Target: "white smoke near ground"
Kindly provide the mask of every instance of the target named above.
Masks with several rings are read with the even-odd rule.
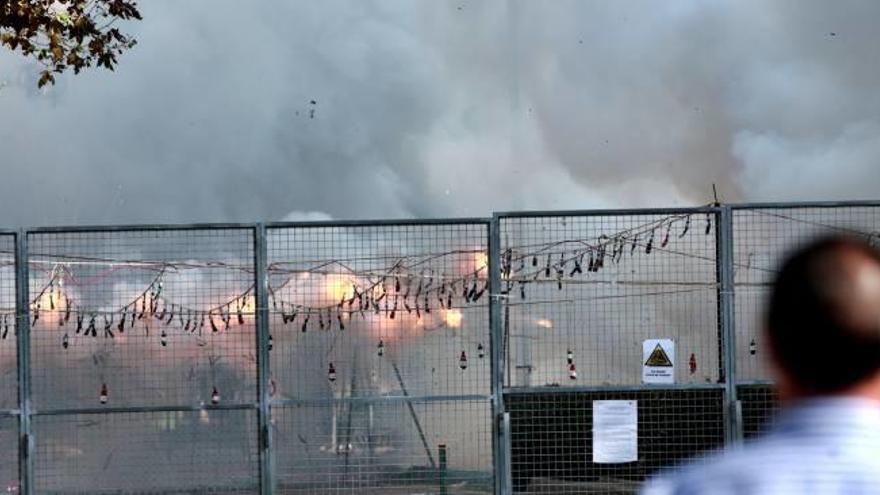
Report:
[[[872,173],[878,156],[878,63],[873,51],[880,37],[872,23],[880,11],[875,2],[711,2],[644,3],[483,1],[479,2],[268,2],[256,7],[233,1],[152,1],[141,4],[145,21],[127,26],[140,40],[114,73],[96,71],[59,79],[56,88],[35,90],[36,66],[8,52],[0,53],[0,143],[4,176],[0,189],[0,204],[10,225],[276,220],[293,211],[323,211],[335,218],[486,215],[494,210],[700,204],[710,201],[711,183],[717,183],[724,201],[872,197],[880,184],[880,174]]]

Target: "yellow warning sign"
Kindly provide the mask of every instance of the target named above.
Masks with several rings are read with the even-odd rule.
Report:
[[[660,344],[658,342],[648,358],[645,362],[645,366],[662,367],[672,367],[673,365],[667,354]]]

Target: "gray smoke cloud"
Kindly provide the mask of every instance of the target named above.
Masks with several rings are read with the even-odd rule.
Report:
[[[880,14],[877,2],[531,2],[502,0],[429,2],[383,1],[264,2],[246,6],[231,0],[151,0],[141,5],[145,21],[128,26],[141,43],[123,58],[116,74],[98,71],[62,78],[48,91],[35,90],[36,66],[7,51],[0,53],[0,155],[4,177],[0,184],[0,205],[6,225],[82,224],[339,218],[488,215],[492,210],[698,204],[708,202],[713,181],[727,201],[862,198],[876,196],[880,180],[875,163],[880,155],[880,99],[877,95],[879,33],[872,23]]]

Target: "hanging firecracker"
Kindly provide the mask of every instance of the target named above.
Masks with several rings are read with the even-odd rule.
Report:
[[[101,404],[106,404],[108,401],[109,396],[108,392],[108,388],[106,383],[103,383],[100,390],[99,400]]]
[[[749,351],[750,355],[755,355],[757,349],[756,342],[754,338],[752,338],[749,345]]]
[[[218,390],[215,385],[212,390],[211,399],[211,403],[214,405],[218,405],[220,401],[221,398]]]
[[[459,359],[459,365],[460,369],[464,370],[468,367],[466,352],[462,350]]]
[[[479,343],[477,347],[478,357],[478,358],[483,359],[485,356],[485,352],[484,347],[482,343]]]
[[[697,363],[694,352],[693,354],[692,352],[689,359],[689,370],[690,374],[694,374],[696,372],[697,368]]]
[[[569,377],[572,381],[577,379],[577,373],[575,364],[572,362],[569,366]]]
[[[328,376],[328,380],[331,382],[335,382],[337,377],[336,370],[332,362],[330,364],[329,362]]]
[[[377,353],[380,358],[384,355],[385,350],[384,341],[380,340],[377,347]]]

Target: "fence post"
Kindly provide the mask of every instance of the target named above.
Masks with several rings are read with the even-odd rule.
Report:
[[[489,256],[489,316],[491,352],[491,385],[493,417],[493,449],[495,492],[504,495],[511,494],[510,443],[509,418],[505,409],[503,392],[504,382],[504,340],[501,314],[502,298],[507,297],[502,288],[501,269],[500,218],[494,215],[489,226],[489,240],[488,244]]]
[[[261,495],[268,495],[274,493],[274,477],[270,421],[269,356],[269,325],[267,255],[266,229],[264,224],[260,223],[254,227],[255,287],[257,367],[258,419],[258,443],[259,457],[260,491]]]
[[[732,445],[740,441],[742,437],[740,406],[737,398],[735,320],[734,255],[733,224],[733,214],[732,209],[729,205],[725,205],[720,208],[717,219],[718,223],[716,230],[719,291],[719,312],[720,334],[722,344],[723,376],[725,386],[724,407],[725,429],[725,441],[727,445]]]
[[[30,370],[29,274],[28,263],[27,232],[22,229],[16,235],[15,259],[16,267],[15,289],[16,293],[16,311],[17,319],[15,326],[17,341],[18,406],[19,410],[19,474],[20,492],[24,495],[32,495],[34,491],[34,461],[33,456],[34,444],[31,421]]]

